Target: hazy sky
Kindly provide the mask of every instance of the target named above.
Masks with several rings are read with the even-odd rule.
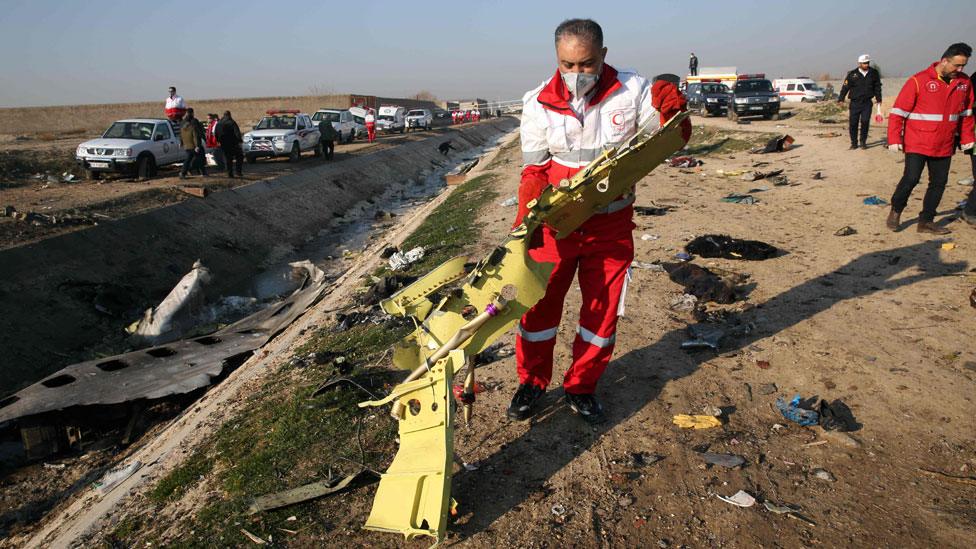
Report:
[[[906,0],[710,1],[467,2],[377,1],[234,0],[22,1],[0,0],[0,106],[103,103],[162,99],[171,83],[187,98],[304,95],[316,90],[406,97],[426,88],[441,98],[473,97],[514,100],[555,71],[552,32],[561,19],[591,16],[603,26],[610,64],[637,69],[645,75],[686,71],[688,52],[696,51],[702,66],[733,65],[747,72],[764,72],[771,77],[839,73],[853,67],[859,53],[870,53],[886,74],[915,73],[937,58],[949,43],[962,40],[976,45],[976,20],[973,1]]]

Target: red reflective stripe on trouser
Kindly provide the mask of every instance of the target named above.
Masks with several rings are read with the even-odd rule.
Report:
[[[573,362],[564,377],[563,386],[567,392],[581,394],[594,392],[598,381],[610,360],[614,348],[613,339],[616,331],[617,310],[627,271],[634,253],[630,226],[615,231],[583,234],[575,233],[562,240],[556,241],[549,230],[544,228],[543,246],[530,252],[535,260],[556,262],[544,297],[523,316],[516,338],[516,358],[520,383],[531,383],[545,387],[552,379],[554,338],[527,338],[522,336],[522,331],[540,335],[560,324],[565,296],[577,273],[582,295],[579,324],[590,336],[595,335],[598,344],[587,343],[577,332],[573,346]]]

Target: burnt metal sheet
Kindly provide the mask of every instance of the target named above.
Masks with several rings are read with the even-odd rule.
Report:
[[[326,288],[325,274],[308,261],[291,264],[297,269],[305,270],[305,280],[288,298],[207,336],[197,337],[110,357],[74,364],[0,401],[0,424],[20,418],[77,406],[115,404],[141,399],[156,399],[170,395],[187,393],[208,385],[236,360],[258,349],[291,323],[319,299]]]

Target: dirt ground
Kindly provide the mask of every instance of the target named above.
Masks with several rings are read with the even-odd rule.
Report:
[[[229,178],[214,168],[209,169],[209,177],[192,176],[186,181],[178,179],[179,168],[174,166],[160,167],[159,176],[147,181],[134,181],[126,177],[116,176],[97,181],[87,181],[73,162],[74,151],[79,143],[94,136],[75,135],[60,139],[0,140],[0,207],[13,206],[18,212],[42,214],[68,220],[57,224],[24,222],[10,217],[0,217],[0,249],[18,246],[78,229],[103,220],[117,219],[191,198],[179,189],[184,186],[202,186],[212,190],[230,188],[284,175],[316,166],[325,161],[306,153],[298,163],[290,163],[284,158],[259,160],[254,164],[245,164],[243,178]],[[428,137],[427,131],[400,135],[380,135],[372,145],[364,140],[336,146],[333,162]],[[74,175],[74,181],[65,182],[61,175],[66,172]],[[433,129],[434,133],[444,133],[445,127]]]
[[[976,283],[972,262],[976,231],[951,216],[954,207],[970,189],[955,183],[969,175],[968,158],[956,156],[938,221],[954,231],[949,237],[931,238],[913,230],[923,189],[916,189],[897,234],[884,229],[885,207],[863,205],[866,196],[889,197],[903,169],[899,157],[882,147],[883,128],[872,129],[869,150],[847,151],[846,128],[793,118],[739,126],[725,120],[694,118],[693,123],[730,131],[790,133],[798,144],[792,151],[765,155],[713,152],[700,169],[658,168],[638,186],[638,205],[674,206],[664,216],[635,217],[636,261],[671,260],[694,236],[716,232],[765,241],[786,251],[782,257],[753,262],[695,258],[694,263],[749,275],[741,301],[726,306],[708,305],[709,311],[725,311],[723,325],[751,326],[749,332],[725,339],[719,351],[681,351],[693,315],[668,308],[682,290],[663,273],[634,268],[612,363],[600,383],[598,395],[608,412],[608,422],[593,428],[571,414],[557,385],[549,388],[543,412],[528,422],[510,422],[504,411],[517,386],[513,356],[478,369],[479,380],[488,386],[475,407],[475,425],[456,429],[456,451],[478,470],[456,474],[452,495],[459,501],[459,516],[450,529],[450,542],[469,547],[796,547],[829,546],[970,547],[976,522],[974,486],[924,469],[970,479],[976,466],[976,409],[974,405],[976,313],[967,300]],[[397,536],[360,531],[376,485],[319,501],[336,518],[325,544],[427,547],[429,539],[405,543]],[[843,400],[857,420],[854,432],[839,435],[790,423],[773,407],[777,396]],[[568,364],[580,300],[576,289],[569,292],[556,350],[555,380]],[[481,213],[485,228],[472,256],[486,252],[508,229],[515,209],[497,206]],[[694,432],[671,424],[674,414],[697,414],[716,406],[722,410],[723,426]],[[762,504],[740,509],[717,498],[745,490],[761,501],[795,506],[804,519],[767,511]],[[517,150],[494,164],[501,197],[514,196],[518,181]],[[790,185],[746,181],[716,173],[750,169],[761,161],[760,170],[784,169]],[[746,464],[732,469],[704,464],[700,451],[742,455]],[[216,421],[200,417],[175,424],[200,441]],[[721,196],[766,186],[753,205],[719,202]],[[219,391],[210,393],[203,407],[217,409],[236,399]],[[273,354],[302,342],[291,330],[269,350]],[[242,367],[234,375],[258,389],[261,380]],[[169,506],[166,516],[190,511],[180,500]],[[313,318],[337,304],[335,296],[318,306]],[[80,512],[89,504],[78,500],[65,516]],[[845,237],[833,234],[847,225],[856,232]],[[191,491],[184,499],[189,503],[201,495]],[[816,137],[833,130],[840,137]],[[279,532],[274,542],[289,545]]]

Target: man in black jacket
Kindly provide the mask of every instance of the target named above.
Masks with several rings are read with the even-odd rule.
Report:
[[[870,122],[872,107],[871,101],[873,97],[880,106],[882,101],[880,73],[876,69],[870,66],[870,56],[865,54],[858,57],[858,67],[848,73],[840,92],[838,102],[843,103],[846,96],[850,95],[850,108],[849,127],[851,144],[850,149],[858,149],[858,136],[861,149],[865,149]]]
[[[692,51],[689,58],[689,72],[691,76],[698,76],[698,59]]]
[[[238,125],[231,116],[230,111],[225,111],[222,118],[215,128],[215,132],[225,159],[225,164],[228,177],[234,177],[235,171],[237,177],[242,177],[243,152],[242,147],[242,136]]]

